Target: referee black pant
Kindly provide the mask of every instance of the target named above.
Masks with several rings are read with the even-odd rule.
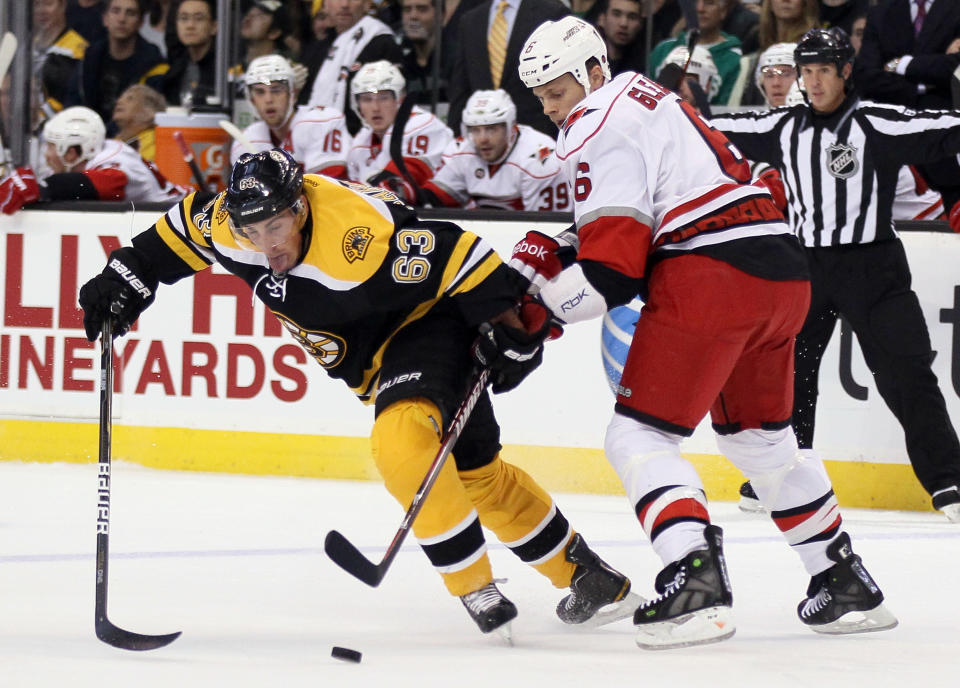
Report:
[[[811,273],[811,307],[795,345],[795,394],[793,416],[794,428],[800,448],[811,448],[813,442],[819,370],[823,354],[840,314],[848,321],[856,335],[878,391],[903,428],[908,456],[919,481],[929,493],[960,483],[960,444],[947,412],[945,401],[931,366],[933,358],[929,334],[917,296],[911,289],[911,275],[902,242],[897,239],[877,243],[805,248]]]

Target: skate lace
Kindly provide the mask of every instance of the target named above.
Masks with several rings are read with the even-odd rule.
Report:
[[[677,571],[673,579],[664,585],[664,591],[656,598],[649,601],[641,607],[646,608],[654,606],[658,602],[670,597],[680,591],[686,583],[687,579],[687,572],[685,566],[681,566]]]
[[[503,583],[506,579],[495,579],[495,580],[478,590],[465,595],[461,598],[466,606],[473,612],[478,613],[484,612],[497,606],[501,601],[505,599],[496,587],[496,583]]]
[[[813,598],[807,600],[801,613],[804,618],[811,616],[819,612],[829,604],[832,598],[826,587],[822,587]]]

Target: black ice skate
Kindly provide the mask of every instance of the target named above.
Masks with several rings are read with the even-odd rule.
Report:
[[[565,556],[568,561],[577,565],[570,584],[571,593],[559,602],[556,611],[559,618],[566,624],[581,624],[587,627],[598,627],[630,616],[644,600],[640,596],[630,593],[631,584],[628,578],[611,567],[592,551],[578,532],[571,540],[566,549]]]
[[[798,614],[801,620],[816,632],[828,634],[845,634],[886,630],[896,626],[899,622],[883,605],[884,596],[875,582],[862,564],[860,557],[852,552],[850,537],[843,531],[827,548],[827,556],[837,564],[812,578],[805,599],[798,605]]]
[[[740,510],[749,513],[765,513],[766,509],[760,501],[750,482],[748,481],[742,484],[739,491],[740,497],[738,505]]]
[[[933,508],[938,510],[945,514],[951,522],[960,523],[960,489],[956,486],[952,486],[948,488],[934,492],[932,496],[932,500]]]
[[[703,532],[709,548],[690,553],[681,560],[670,564],[657,575],[655,586],[660,597],[639,607],[634,616],[634,623],[637,628],[636,643],[643,649],[664,649],[718,642],[734,635],[735,631],[732,615],[732,595],[722,549],[722,529],[709,524]]]
[[[496,586],[497,581],[493,581],[476,591],[460,596],[460,599],[470,615],[484,634],[495,630],[508,642],[512,642],[510,623],[517,615],[517,608],[512,602],[503,596]]]

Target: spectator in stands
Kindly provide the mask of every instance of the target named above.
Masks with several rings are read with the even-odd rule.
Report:
[[[288,151],[301,165],[305,173],[315,173],[340,178],[346,178],[346,156],[351,144],[344,114],[332,107],[316,106],[296,107],[298,88],[294,68],[287,59],[279,55],[268,55],[256,58],[250,63],[244,77],[248,97],[260,118],[245,129],[244,134],[256,152],[278,147]],[[247,150],[235,141],[229,153],[232,165]]]
[[[852,35],[853,25],[856,18],[865,15],[871,4],[871,0],[819,0],[819,23],[824,28],[840,27],[848,36]]]
[[[106,121],[110,120],[118,97],[130,84],[139,83],[160,89],[169,67],[157,48],[139,35],[139,29],[144,17],[145,5],[144,0],[105,0],[103,22],[107,32],[107,38],[88,47],[81,63],[74,96],[70,104],[81,104],[94,110]]]
[[[323,7],[332,19],[337,35],[312,84],[308,104],[334,107],[347,115],[348,127],[352,134],[360,129],[360,123],[353,112],[347,110],[349,89],[349,83],[358,65],[384,60],[398,65],[402,60],[402,53],[393,33],[385,23],[368,15],[372,0],[324,0]]]
[[[855,51],[855,55],[859,55],[861,48],[867,17],[865,13],[854,18],[851,31],[849,38],[852,45]]]
[[[403,54],[403,60],[400,67],[406,81],[408,97],[415,97],[418,104],[432,103],[434,86],[434,51],[437,23],[440,19],[433,0],[402,0],[402,35],[400,44]],[[447,101],[446,82],[444,68],[441,63],[439,80],[436,84],[437,101]]]
[[[242,43],[242,64],[244,68],[255,58],[266,55],[287,53],[284,38],[289,29],[288,13],[286,7],[281,0],[253,0],[241,19],[239,31]]]
[[[322,65],[326,59],[332,44],[337,35],[332,19],[325,9],[323,0],[311,0],[310,21],[311,37],[303,46],[301,53],[300,60],[307,68],[308,74],[306,83],[312,85]],[[299,104],[307,104],[310,96],[310,88],[300,91]]]
[[[157,46],[163,56],[167,58],[167,49],[165,37],[170,9],[172,0],[149,0],[148,8],[145,14],[145,19],[140,28],[140,35],[149,42]]]
[[[746,55],[757,51],[759,46],[759,12],[751,9],[739,0],[731,0],[732,4],[722,25],[722,31],[728,34],[736,36],[741,42],[742,53]],[[758,4],[750,5],[759,9]]]
[[[463,138],[453,141],[444,152],[439,170],[424,186],[422,196],[435,206],[508,209],[534,211],[571,211],[569,194],[559,161],[554,154],[555,139],[528,126],[516,123],[516,108],[506,91],[501,89],[493,91],[478,91],[471,95],[463,112],[462,127]]]
[[[642,0],[598,0],[602,5],[602,9],[597,18],[596,25],[604,39],[606,45],[611,74],[616,75],[625,71],[641,71],[645,68],[646,56],[645,37],[640,34],[642,15]]]
[[[679,0],[652,0],[653,18],[653,23],[651,39],[651,49],[663,41],[676,36],[687,26]],[[646,21],[647,0],[642,0],[641,5],[642,20],[638,34],[645,45],[647,33]],[[643,73],[647,72],[646,60],[644,62]],[[595,8],[601,4],[601,0],[597,0]]]
[[[215,92],[215,39],[217,28],[216,5],[215,0],[180,0],[174,12],[177,38],[184,50],[180,51],[167,50],[172,54],[170,68],[163,83],[163,92],[168,104],[194,106],[206,104],[206,98]]]
[[[136,84],[127,88],[117,100],[113,110],[111,128],[116,132],[113,137],[129,145],[148,161],[154,161],[156,153],[155,130],[155,116],[157,112],[163,112],[166,108],[166,102],[162,94],[146,85]]]
[[[818,0],[763,0],[760,16],[759,47],[761,51],[765,50],[775,43],[795,42],[808,31],[819,26],[819,7]]]
[[[431,113],[409,103],[402,107],[406,83],[398,68],[386,60],[363,65],[351,83],[351,103],[364,126],[356,136],[347,157],[347,171],[349,179],[387,188],[408,202],[418,202],[418,188],[423,186],[440,164],[442,153],[454,138],[453,132]],[[398,151],[391,150],[395,127],[401,129],[401,144]]]
[[[449,80],[450,110],[447,123],[455,130],[459,130],[462,111],[469,97],[474,91],[501,88],[509,93],[518,110],[518,121],[531,126],[549,135],[556,135],[556,127],[544,114],[538,100],[519,78],[518,68],[520,51],[529,35],[544,21],[558,19],[569,14],[569,10],[558,0],[485,0],[480,4],[463,13],[458,28],[459,42],[456,48],[455,60]]]
[[[43,128],[44,157],[52,173],[39,183],[32,168],[22,166],[0,183],[0,213],[13,214],[24,205],[35,201],[88,200],[151,202],[175,202],[183,198],[189,190],[169,183],[156,169],[129,146],[115,139],[106,139],[105,125],[97,113],[83,106],[76,106],[65,109],[49,120]]]
[[[88,45],[87,41],[76,31],[68,27],[66,20],[66,0],[33,0],[33,67],[35,79],[40,88],[42,113],[47,119],[62,110],[69,97],[71,84]]]
[[[925,0],[923,13],[919,11],[918,0],[884,0],[869,12],[864,32],[861,50],[854,67],[854,77],[858,89],[865,98],[921,109],[942,109],[952,107],[950,81],[960,62],[960,3],[948,0]]]
[[[66,7],[66,17],[67,25],[79,33],[90,44],[106,38],[106,33],[102,17],[105,9],[103,0],[68,0]]]
[[[697,0],[696,6],[700,33],[699,45],[708,50],[719,73],[721,83],[719,89],[710,99],[711,104],[727,104],[735,82],[740,72],[741,44],[738,38],[722,31],[721,27],[731,6],[731,0]],[[685,46],[687,42],[687,32],[683,32],[673,39],[669,39],[658,44],[651,54],[650,61],[652,68],[651,75],[659,74],[669,53],[678,46]]]

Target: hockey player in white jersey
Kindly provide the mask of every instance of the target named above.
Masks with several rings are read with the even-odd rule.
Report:
[[[346,177],[346,156],[351,144],[344,114],[335,108],[327,106],[296,106],[297,96],[295,73],[287,59],[279,55],[265,55],[252,60],[244,76],[248,98],[261,119],[245,128],[244,134],[256,151],[263,151],[278,147],[290,152],[306,172],[341,178]],[[231,164],[248,150],[237,141],[231,147]]]
[[[739,152],[678,96],[638,73],[624,73],[611,80],[604,41],[592,26],[573,16],[540,25],[521,51],[520,75],[561,130],[556,148],[574,192],[574,212],[580,243],[576,261],[558,272],[559,261],[542,258],[555,247],[535,236],[543,251],[530,251],[530,236],[516,248],[511,263],[528,278],[550,311],[566,323],[597,317],[641,293],[646,303],[627,357],[605,443],[606,455],[622,480],[633,510],[665,566],[655,580],[659,597],[639,608],[634,617],[639,646],[654,649],[718,641],[733,635],[732,593],[724,561],[721,530],[710,522],[703,485],[693,466],[680,454],[680,444],[709,410],[721,451],[748,476],[812,579],[798,610],[801,621],[820,633],[845,633],[891,628],[897,621],[882,605],[883,595],[852,550],[829,479],[821,462],[801,458],[791,429],[793,342],[809,304],[809,285],[803,252],[766,189],[751,185],[749,168]]]
[[[568,188],[557,159],[553,154],[555,140],[529,126],[516,123],[516,106],[505,90],[478,90],[469,97],[462,116],[462,138],[455,140],[444,152],[440,169],[424,186],[424,192],[432,195],[431,204],[449,207],[479,207],[534,211],[567,211],[571,208]]]
[[[434,173],[439,166],[443,152],[454,138],[452,131],[437,117],[415,105],[411,109],[401,108],[405,93],[405,80],[398,68],[389,62],[382,60],[364,65],[355,75],[351,84],[351,105],[363,123],[363,128],[357,133],[347,157],[347,170],[349,179],[387,188],[410,202],[417,201],[417,191]],[[395,121],[399,119],[403,131],[399,155],[393,156],[391,150]],[[409,117],[404,116],[404,109],[409,113]]]
[[[53,173],[39,181],[31,167],[20,167],[0,183],[0,212],[12,214],[28,203],[39,201],[74,200],[90,200],[148,202],[177,202],[190,191],[166,180],[153,164],[144,160],[131,146],[114,139],[105,139],[105,124],[96,112],[82,105],[64,109],[45,124],[43,132],[45,162]]]

